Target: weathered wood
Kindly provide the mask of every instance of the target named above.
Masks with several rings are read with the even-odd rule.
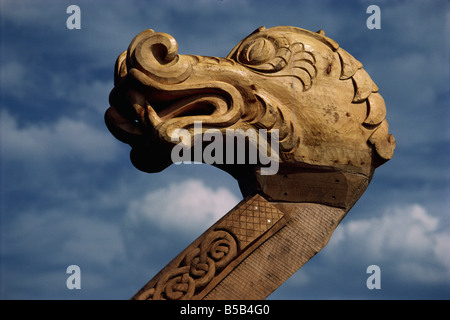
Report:
[[[240,264],[206,296],[204,300],[221,300],[226,299],[249,300],[257,300],[266,298],[326,245],[334,230],[345,215],[345,211],[342,209],[307,203],[301,204],[279,203],[275,205],[288,214],[290,220],[273,236],[263,243],[248,257]]]
[[[238,180],[244,200],[209,229],[182,252],[136,294],[133,299],[264,299],[313,256],[325,246],[334,230],[366,189],[377,167],[392,158],[396,141],[388,131],[385,102],[379,93],[379,89],[358,61],[321,30],[316,33],[293,27],[276,27],[268,29],[261,27],[237,44],[225,58],[179,54],[177,42],[169,34],[145,30],[136,36],[126,51],[118,57],[115,68],[114,87],[110,95],[110,107],[105,115],[106,124],[114,137],[132,146],[131,161],[139,169],[150,173],[163,170],[174,161],[174,150],[184,150],[191,160],[212,164],[226,171]]]

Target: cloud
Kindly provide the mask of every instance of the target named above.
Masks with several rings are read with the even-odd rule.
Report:
[[[25,66],[21,64],[16,61],[9,61],[5,63],[2,63],[2,67],[0,70],[0,89],[3,94],[7,94],[15,96],[20,96],[25,90],[29,89],[29,82],[25,81],[27,75],[27,71]]]
[[[111,277],[116,276],[122,272],[121,264],[127,261],[124,243],[119,225],[113,223],[97,217],[87,216],[63,205],[52,208],[48,208],[19,213],[12,222],[2,225],[2,250],[1,254],[2,266],[1,270],[2,282],[0,289],[0,295],[2,299],[47,299],[98,298],[105,295],[105,288],[111,286]],[[66,268],[73,264],[78,265],[81,269],[82,292],[75,296],[72,291],[67,289],[65,284],[67,279]]]
[[[446,216],[438,217],[420,204],[403,205],[399,202],[393,202],[379,212],[372,212],[372,217],[356,219],[354,215],[347,216],[334,232],[328,244],[268,298],[272,299],[437,299],[448,298],[450,282],[450,234]],[[369,290],[365,284],[368,278],[367,269],[371,265],[380,266],[381,278],[381,290]]]
[[[10,245],[3,247],[3,255],[12,257],[19,254],[22,258],[26,257],[37,264],[46,263],[50,265],[56,265],[71,261],[75,264],[87,263],[105,267],[115,261],[123,259],[124,251],[124,246],[122,242],[119,227],[110,222],[96,218],[80,215],[76,212],[59,207],[48,209],[42,212],[31,211],[26,213],[22,213],[18,218],[8,225],[8,229],[3,230],[3,240]]]
[[[56,116],[65,115],[73,115],[82,116],[84,120],[92,122],[92,118],[103,119],[103,115],[109,104],[108,98],[113,85],[112,76],[105,80],[100,79],[105,74],[90,70],[81,71],[92,67],[92,62],[88,66],[79,64],[73,66],[75,70],[50,70],[37,63],[30,63],[25,52],[15,56],[13,60],[0,63],[0,87],[2,95],[6,99],[11,98],[24,108],[33,107],[36,120],[41,120],[40,117],[51,112]],[[115,64],[112,58],[110,65]],[[55,108],[55,104],[59,104],[59,108]]]
[[[409,281],[431,284],[436,284],[448,281],[450,274],[450,232],[441,228],[442,220],[428,213],[426,209],[418,204],[403,207],[397,206],[388,209],[380,216],[366,219],[352,220],[339,226],[327,247],[331,258],[338,259],[344,255],[349,261],[359,261],[363,260],[372,261],[376,264],[386,266],[399,278],[407,277]]]
[[[20,126],[16,118],[11,115],[8,111],[2,110],[0,116],[1,135],[2,141],[1,147],[2,151],[2,158],[10,160],[18,160],[34,162],[44,162],[58,160],[67,160],[72,159],[86,163],[102,163],[110,161],[114,156],[118,150],[118,144],[110,135],[104,127],[100,128],[96,128],[80,120],[62,117],[51,123],[31,124]]]
[[[183,233],[190,233],[194,231],[200,232],[204,231],[235,206],[240,201],[234,194],[222,187],[213,189],[209,187],[201,180],[189,179],[176,184],[172,184],[167,187],[146,193],[143,197],[132,200],[129,204],[127,212],[127,216],[133,224],[149,223],[163,229]]]
[[[109,106],[109,99],[108,101],[109,94],[113,87],[113,83],[112,79],[109,81],[91,80],[85,81],[80,81],[74,84],[62,91],[59,97],[69,100],[71,104],[75,106],[77,110],[76,114],[78,114],[87,121],[94,116],[103,120],[104,113]]]

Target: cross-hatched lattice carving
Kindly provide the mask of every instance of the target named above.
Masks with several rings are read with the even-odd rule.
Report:
[[[255,195],[250,201],[244,202],[233,210],[217,227],[229,230],[238,240],[240,245],[240,249],[243,249],[273,226],[278,221],[282,218],[283,213],[259,195]]]

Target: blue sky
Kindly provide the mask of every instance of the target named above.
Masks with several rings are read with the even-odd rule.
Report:
[[[378,169],[368,189],[337,229],[326,247],[268,298],[273,299],[450,299],[450,288],[449,115],[449,9],[447,1],[325,1],[242,1],[222,0],[174,1],[33,1],[1,0],[0,105],[1,154],[0,189],[0,299],[128,299],[195,238],[242,199],[237,184],[228,174],[206,165],[171,166],[162,173],[148,175],[135,169],[129,161],[129,147],[113,138],[104,125],[103,115],[108,106],[108,95],[113,86],[113,69],[116,58],[139,32],[149,28],[174,35],[182,54],[224,56],[245,36],[260,26],[292,25],[314,31],[321,29],[359,60],[377,84],[387,104],[387,119],[398,144],[394,158]],[[81,30],[70,30],[66,28],[67,6],[77,4],[81,10]],[[368,30],[366,8],[373,3],[381,8],[381,30]],[[81,290],[68,290],[66,268],[73,263],[81,268]],[[381,290],[368,290],[366,268],[374,263],[381,269]]]

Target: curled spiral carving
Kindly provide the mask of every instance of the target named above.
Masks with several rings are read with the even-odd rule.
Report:
[[[142,32],[135,37],[131,43],[127,51],[127,69],[136,68],[151,78],[161,83],[168,84],[173,84],[182,82],[188,78],[192,71],[192,60],[187,56],[178,54],[178,45],[176,41],[171,35],[161,32],[155,33],[153,30],[149,29]]]
[[[188,274],[184,274],[171,279],[167,283],[165,290],[166,297],[171,300],[177,300],[183,297],[187,299],[193,296],[194,291],[195,287],[194,281]]]
[[[195,281],[189,274],[189,266],[185,266],[177,269],[172,270],[163,276],[157,284],[153,290],[153,294],[147,298],[157,300],[179,300],[190,299],[194,295],[195,289]]]
[[[228,232],[223,230],[217,230],[212,233],[208,240],[210,241],[206,247],[208,248],[208,254],[214,261],[217,270],[220,270],[226,266],[237,254],[237,245],[236,241],[232,235]]]

